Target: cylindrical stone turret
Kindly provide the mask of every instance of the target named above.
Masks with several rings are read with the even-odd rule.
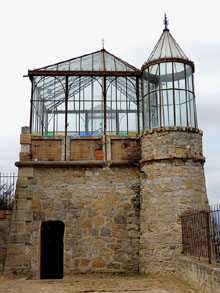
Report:
[[[181,253],[182,245],[180,215],[188,209],[197,209],[208,205],[203,165],[205,160],[202,150],[202,131],[198,131],[197,124],[193,79],[194,65],[185,55],[169,32],[166,26],[148,61],[142,68],[142,77],[143,99],[140,106],[143,111],[143,134],[141,138],[141,158],[140,174],[141,178],[140,189],[141,202],[140,223],[140,269],[141,273],[158,272],[174,272],[175,257]]]
[[[148,131],[142,136],[141,141],[142,156],[141,167],[141,183],[140,188],[141,192],[141,205],[140,228],[141,232],[140,249],[140,270],[145,273],[162,271],[165,272],[173,272],[175,257],[181,253],[182,246],[180,215],[188,209],[198,209],[208,204],[206,193],[205,181],[203,164],[205,160],[202,153],[202,132],[197,130],[192,130],[184,128],[175,129],[174,127],[166,130],[156,129],[153,131]]]

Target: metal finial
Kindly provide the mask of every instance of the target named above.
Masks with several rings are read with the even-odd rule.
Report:
[[[168,30],[168,26],[169,22],[167,18],[166,14],[165,12],[164,19],[163,23],[165,28],[163,29]]]
[[[104,49],[105,41],[103,37],[102,40],[102,49]]]

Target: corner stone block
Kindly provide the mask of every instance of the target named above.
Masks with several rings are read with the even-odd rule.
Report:
[[[21,133],[24,134],[30,134],[30,127],[26,126],[25,126],[21,128]]]
[[[20,144],[31,144],[31,134],[21,134],[20,137]]]
[[[19,168],[18,177],[20,177],[33,178],[34,176],[34,168],[30,167],[21,167],[23,168]]]
[[[30,161],[31,159],[31,152],[20,152],[19,155],[19,160],[22,161]]]
[[[26,153],[30,154],[30,145],[28,144],[22,144],[21,147],[21,153]]]
[[[17,181],[16,187],[23,187],[21,188],[27,187],[27,178],[18,178]]]

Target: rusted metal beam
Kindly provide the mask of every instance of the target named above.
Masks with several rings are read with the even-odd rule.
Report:
[[[154,65],[154,64],[170,62],[176,62],[183,63],[187,64],[191,66],[193,70],[193,72],[195,71],[195,67],[193,62],[189,60],[181,58],[161,58],[148,62],[146,62],[141,68],[141,72],[148,67]]]
[[[140,70],[134,71],[68,71],[42,70],[29,70],[28,73],[29,77],[34,76],[138,76],[142,73],[141,72]]]

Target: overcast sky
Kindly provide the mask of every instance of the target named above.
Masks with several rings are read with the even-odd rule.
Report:
[[[147,60],[162,32],[165,11],[169,20],[169,28],[171,33],[185,53],[195,64],[195,83],[199,128],[204,131],[203,141],[206,160],[205,168],[208,196],[211,203],[220,203],[220,52],[220,32],[219,1],[187,0],[182,1],[170,0],[159,0],[155,1],[141,0],[79,0],[3,0],[0,4],[0,39],[1,43],[0,66],[1,83],[0,124],[0,172],[18,172],[13,162],[17,161],[20,148],[19,142],[20,128],[29,124],[30,100],[31,83],[28,78],[23,78],[29,69],[37,68],[96,51],[101,49],[102,45],[101,39],[105,38],[105,48],[112,53],[138,68]]]

